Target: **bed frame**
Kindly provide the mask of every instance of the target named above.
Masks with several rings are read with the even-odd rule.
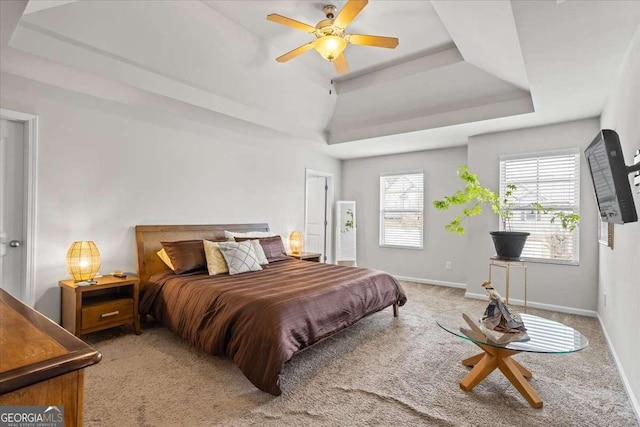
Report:
[[[259,231],[263,232],[270,231],[268,223],[255,223],[253,224],[227,224],[205,225],[139,225],[135,227],[137,255],[137,272],[143,287],[152,275],[169,269],[157,255],[157,252],[162,248],[161,241],[199,240],[225,240],[224,231],[243,232]]]
[[[225,240],[224,231],[243,232],[259,231],[264,232],[270,231],[268,223],[254,223],[252,224],[227,224],[205,225],[139,225],[135,227],[136,235],[137,261],[138,260],[137,272],[143,288],[153,274],[169,269],[157,255],[157,252],[162,248],[161,241],[197,240]],[[398,304],[393,304],[393,316],[398,317]]]

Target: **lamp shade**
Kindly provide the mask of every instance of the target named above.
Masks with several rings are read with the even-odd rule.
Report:
[[[346,47],[347,43],[345,39],[341,37],[332,35],[327,35],[317,39],[314,45],[315,50],[319,53],[322,57],[331,62],[340,56]]]
[[[294,231],[290,234],[289,239],[289,244],[291,249],[294,254],[298,254],[301,252],[303,245],[303,236],[301,232],[298,231]]]
[[[89,280],[93,279],[99,270],[100,266],[100,255],[98,249],[93,241],[77,241],[72,243],[67,253],[67,270],[76,282]]]

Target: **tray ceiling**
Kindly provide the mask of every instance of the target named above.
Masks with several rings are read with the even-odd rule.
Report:
[[[640,19],[640,2],[522,2],[373,0],[348,28],[347,32],[399,37],[400,45],[394,50],[350,45],[345,52],[352,72],[338,77],[333,66],[312,50],[285,64],[276,63],[274,58],[312,39],[311,35],[266,21],[266,14],[277,13],[314,25],[323,18],[322,4],[314,1],[108,1],[30,1],[3,52],[2,71],[93,95],[106,92],[95,85],[120,85],[118,91],[109,91],[110,100],[131,104],[157,96],[165,111],[240,133],[280,135],[302,143],[311,142],[327,153],[344,158],[465,144],[471,134],[600,114],[607,87],[602,87],[602,77],[613,79]],[[590,24],[615,21],[617,31],[613,34]],[[554,71],[564,80],[573,73],[573,79],[562,84],[549,70],[559,63],[565,67]],[[591,72],[589,61],[606,56],[599,71]],[[592,43],[599,32],[605,33],[606,46]],[[60,75],[62,70],[87,77],[71,80]],[[565,92],[581,97],[580,102],[566,99]],[[590,34],[593,40],[581,40],[580,34]],[[332,2],[340,9],[345,1]],[[55,65],[57,73],[46,72]]]

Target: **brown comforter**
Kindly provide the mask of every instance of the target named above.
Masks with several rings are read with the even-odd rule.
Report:
[[[286,260],[263,266],[265,270],[230,276],[226,274],[211,276],[205,273],[178,276],[169,271],[154,275],[143,289],[139,310],[143,314],[150,314],[191,343],[214,355],[224,355],[231,357],[247,378],[259,389],[280,396],[280,374],[285,363],[301,350],[369,315],[396,303],[403,306],[407,297],[398,282],[391,276],[381,271],[294,260]]]

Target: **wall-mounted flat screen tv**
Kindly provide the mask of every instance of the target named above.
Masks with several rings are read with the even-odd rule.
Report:
[[[638,217],[628,176],[629,172],[625,162],[618,134],[614,131],[605,129],[599,132],[591,144],[586,148],[585,153],[595,191],[601,219],[607,222],[619,224],[638,221]]]

